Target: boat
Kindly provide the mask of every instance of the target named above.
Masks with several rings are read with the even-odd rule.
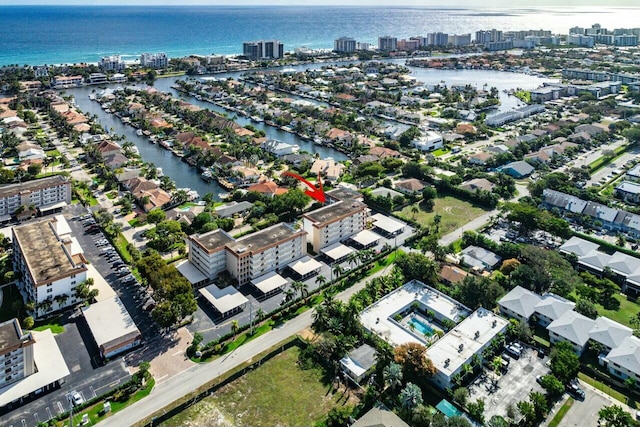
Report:
[[[137,135],[139,136],[143,136],[143,132],[142,129],[138,129],[136,132]]]
[[[255,115],[250,117],[251,120],[257,122],[262,122],[263,120],[263,119]]]
[[[205,180],[205,181],[209,181],[214,178],[210,170],[206,169],[201,174],[201,178]]]
[[[156,170],[156,174],[158,178],[160,178],[164,176],[164,175],[163,171],[161,167],[157,167]]]

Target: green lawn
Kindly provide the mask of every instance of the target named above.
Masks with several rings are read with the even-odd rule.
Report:
[[[442,216],[440,227],[442,234],[446,234],[454,230],[485,213],[484,209],[473,206],[469,203],[450,196],[440,197],[435,199],[435,205],[432,212],[423,211],[419,203],[407,206],[400,211],[394,212],[398,215],[409,220],[414,220],[425,226],[431,224],[433,217],[437,214]],[[412,206],[417,206],[419,210],[416,214],[412,212]]]
[[[448,148],[444,147],[442,148],[440,148],[432,152],[433,155],[437,157],[441,156],[449,152],[450,151]]]
[[[619,401],[623,403],[628,404],[633,407],[637,408],[636,402],[628,401],[627,396],[622,393],[599,381],[587,375],[582,372],[578,372],[578,378],[583,381],[584,381],[592,386],[597,389]]]
[[[568,399],[563,405],[558,412],[553,418],[549,424],[549,427],[558,427],[566,414],[572,406],[574,402],[573,398],[569,397]]]
[[[332,394],[329,389],[329,385],[323,382],[323,372],[318,369],[302,370],[297,363],[300,350],[295,346],[267,361],[257,369],[230,383],[188,409],[165,422],[162,426],[189,426],[193,427],[226,425],[243,426],[310,426],[321,419],[334,406],[339,395]]]
[[[614,298],[620,302],[620,306],[618,310],[608,310],[599,304],[595,303],[598,313],[598,315],[607,317],[612,320],[633,328],[633,327],[630,323],[630,319],[640,311],[640,305],[628,300],[624,295],[614,295]],[[571,294],[575,297],[575,293]]]
[[[53,334],[59,334],[64,332],[64,326],[59,324],[60,317],[55,317],[47,320],[42,323],[38,321],[33,329],[35,331],[43,331],[47,329],[51,330]]]

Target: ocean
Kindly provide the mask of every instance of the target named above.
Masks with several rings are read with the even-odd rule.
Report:
[[[502,30],[543,29],[565,34],[571,26],[589,27],[596,22],[606,28],[637,27],[640,7],[533,7],[518,9],[492,9],[397,7],[333,7],[193,6],[187,7],[136,6],[0,6],[0,65],[19,64],[33,65],[90,62],[98,62],[102,56],[118,54],[125,60],[135,60],[142,52],[164,52],[173,57],[195,54],[241,54],[243,40],[276,39],[283,42],[287,51],[301,46],[332,49],[335,38],[347,36],[376,45],[378,36],[389,35],[405,38],[437,31],[453,34],[473,33],[478,30],[496,28]]]

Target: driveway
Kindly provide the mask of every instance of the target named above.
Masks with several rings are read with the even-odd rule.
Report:
[[[575,400],[572,406],[566,414],[561,423],[561,427],[598,427],[598,413],[601,408],[605,406],[610,406],[614,404],[622,407],[631,414],[636,413],[631,408],[596,389],[584,382],[580,380],[580,386],[585,392],[585,401]],[[546,427],[555,414],[559,410],[562,405],[557,404],[547,418],[546,422],[541,425]]]

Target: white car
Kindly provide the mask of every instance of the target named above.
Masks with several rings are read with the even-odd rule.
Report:
[[[72,403],[76,406],[80,405],[84,403],[84,399],[78,392],[74,392],[71,396]]]

